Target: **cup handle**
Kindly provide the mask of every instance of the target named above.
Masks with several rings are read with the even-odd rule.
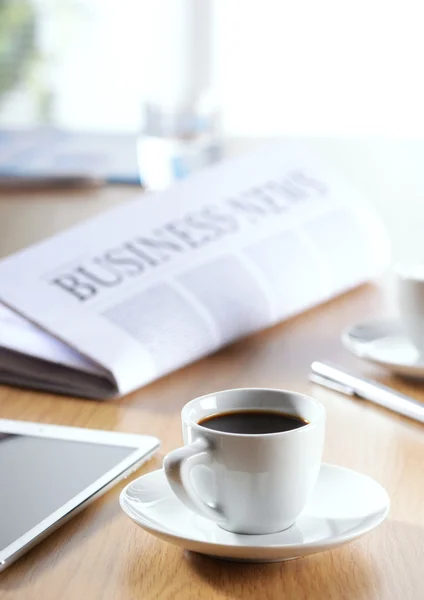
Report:
[[[171,452],[165,457],[163,465],[165,474],[172,489],[181,502],[182,502],[191,510],[219,524],[225,520],[224,514],[220,505],[215,502],[208,502],[203,499],[195,489],[191,481],[191,471],[194,466],[199,465],[209,466],[212,462],[211,450],[206,440],[199,438],[193,443],[177,449]]]

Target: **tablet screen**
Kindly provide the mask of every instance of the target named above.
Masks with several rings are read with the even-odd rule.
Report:
[[[0,552],[54,512],[123,460],[134,452],[134,448],[94,443],[0,433]]]

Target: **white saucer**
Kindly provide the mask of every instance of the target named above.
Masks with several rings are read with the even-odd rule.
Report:
[[[286,531],[265,535],[239,535],[223,530],[212,522],[190,511],[177,498],[172,491],[162,470],[146,474],[126,486],[120,496],[121,507],[130,518],[144,529],[159,538],[188,550],[216,557],[241,561],[266,562],[288,560],[334,548],[351,541],[372,530],[383,521],[389,511],[389,498],[384,488],[371,478],[351,470],[323,463],[317,485],[307,505],[295,524]]]
[[[400,322],[395,320],[377,320],[355,325],[343,333],[342,341],[346,348],[359,357],[384,367],[398,374],[419,379],[424,379],[424,361],[415,348],[404,333]]]

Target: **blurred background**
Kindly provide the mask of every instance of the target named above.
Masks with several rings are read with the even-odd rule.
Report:
[[[349,177],[379,210],[392,237],[395,258],[423,258],[424,198],[424,88],[420,71],[424,49],[419,2],[362,0],[352,3],[323,0],[319,2],[295,0],[91,0],[0,0],[0,128],[55,127],[78,131],[144,135],[165,134],[190,120],[189,130],[218,134],[228,152],[239,152],[272,137],[303,137],[305,142]],[[12,218],[0,210],[0,221]]]

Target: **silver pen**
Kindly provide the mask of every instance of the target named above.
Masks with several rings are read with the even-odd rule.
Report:
[[[312,363],[309,378],[310,381],[351,396],[356,396],[384,407],[397,413],[415,420],[424,423],[424,404],[387,386],[371,380],[359,377],[342,369],[336,365],[316,361]]]

